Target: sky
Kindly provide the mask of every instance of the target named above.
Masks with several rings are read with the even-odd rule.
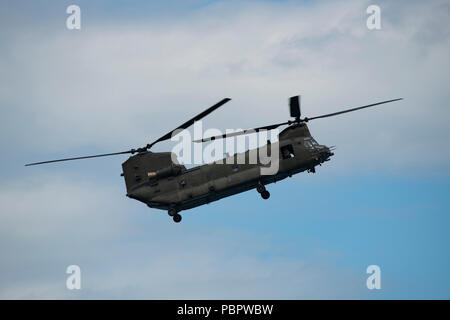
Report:
[[[0,299],[450,299],[449,214],[450,167],[449,128],[450,4],[446,1],[206,1],[0,1],[0,149]],[[65,157],[120,151],[145,145],[226,96],[233,100],[203,120],[203,128],[233,129],[255,127],[288,120],[288,97],[302,94],[302,115],[312,116],[399,97],[405,100],[380,107],[309,123],[310,132],[320,144],[337,146],[334,157],[313,174],[303,173],[269,186],[270,200],[264,200],[253,190],[181,213],[184,221],[175,225],[165,211],[153,209],[126,197],[125,183],[120,175],[123,156],[24,168],[25,163]],[[66,29],[67,7],[73,3],[81,7],[81,30]],[[77,264],[81,270],[81,290],[66,289],[66,267]],[[381,8],[381,30],[368,30],[366,7],[374,4]],[[377,264],[381,270],[381,290],[368,290],[366,267]],[[154,146],[154,151],[169,151],[175,144],[169,141]]]

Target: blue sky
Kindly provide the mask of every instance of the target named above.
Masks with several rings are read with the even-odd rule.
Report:
[[[448,197],[450,188],[448,108],[450,8],[446,1],[380,1],[383,29],[370,32],[366,27],[368,1],[207,1],[131,2],[79,1],[2,2],[0,14],[0,57],[1,147],[3,151],[0,163],[0,298],[89,298],[217,298],[446,299],[450,298]],[[311,116],[386,99],[404,97],[400,103],[309,124],[312,135],[322,144],[338,146],[334,157],[312,174],[304,173],[270,186],[271,198],[264,202],[254,190],[182,213],[184,221],[176,226],[164,211],[154,210],[125,197],[125,184],[119,175],[125,156],[26,168],[23,163],[69,156],[118,151],[144,145],[220,99],[230,96],[234,100],[206,119],[202,125],[222,129],[244,128],[285,121],[288,115],[287,97],[302,93],[302,113]],[[66,6],[76,3],[82,10],[82,30],[70,31],[65,28]],[[65,287],[67,265],[78,264],[82,271],[82,290],[69,292]],[[382,267],[382,290],[366,289],[366,267],[374,263]],[[155,151],[170,149],[174,143],[168,142],[155,147]]]

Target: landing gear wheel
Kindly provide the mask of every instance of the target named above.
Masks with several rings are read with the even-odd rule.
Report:
[[[173,220],[175,223],[179,223],[182,219],[182,216],[180,214],[176,213],[177,214],[173,215]]]
[[[176,209],[172,208],[168,210],[168,215],[172,217],[176,214],[177,214],[177,213]]]
[[[256,189],[258,193],[263,193],[266,189],[264,185],[262,184],[258,184]]]
[[[270,195],[269,191],[265,190],[261,193],[262,198],[266,200],[267,199],[269,199]]]

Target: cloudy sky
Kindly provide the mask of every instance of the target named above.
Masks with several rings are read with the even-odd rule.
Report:
[[[450,167],[449,128],[450,4],[446,0],[420,1],[163,1],[0,1],[0,148],[0,298],[59,298],[63,299],[134,298],[275,298],[388,299],[397,298],[450,299],[449,214]],[[254,190],[183,213],[183,222],[175,225],[165,212],[156,210],[125,197],[125,186],[120,174],[124,156],[25,168],[24,163],[69,156],[118,151],[145,145],[226,96],[234,99],[203,121],[204,126],[222,129],[246,128],[288,120],[287,97],[301,93],[303,115],[311,116],[398,97],[406,100],[374,109],[310,123],[311,134],[322,144],[338,146],[334,157],[313,175],[305,173],[268,187],[272,198],[264,202]],[[81,266],[82,290],[66,290],[66,267],[73,264]],[[366,289],[366,267],[373,264],[381,266],[382,290]],[[81,7],[81,30],[66,29],[67,7],[73,3]],[[368,30],[366,8],[373,3],[381,7],[381,30]],[[155,146],[154,151],[171,149],[172,141]]]

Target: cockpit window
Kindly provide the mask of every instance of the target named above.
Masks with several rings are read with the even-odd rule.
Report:
[[[309,149],[314,149],[317,145],[318,147],[318,143],[312,138],[306,138],[305,140],[304,138],[304,143],[305,147]]]

